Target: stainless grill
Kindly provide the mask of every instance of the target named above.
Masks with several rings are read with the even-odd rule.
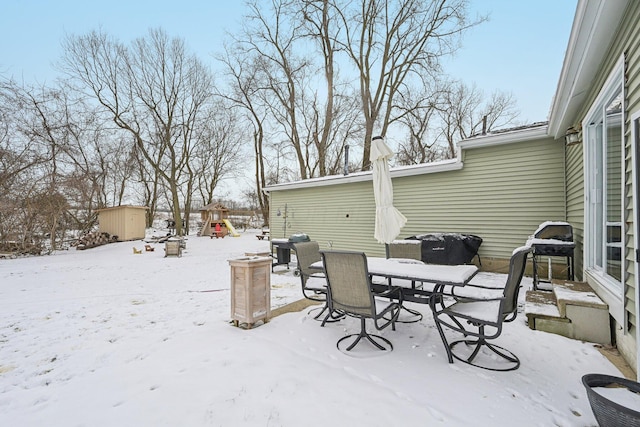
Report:
[[[566,222],[553,222],[549,221],[541,224],[530,238],[527,244],[532,247],[533,263],[533,288],[538,290],[538,286],[541,281],[538,274],[538,269],[539,257],[548,257],[549,263],[548,282],[550,282],[552,277],[551,257],[562,257],[566,258],[567,268],[567,280],[574,280],[574,255],[575,243],[573,240],[573,233],[572,226]]]

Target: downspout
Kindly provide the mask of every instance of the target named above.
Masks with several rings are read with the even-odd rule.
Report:
[[[568,177],[567,174],[568,163],[567,154],[567,146],[565,141],[563,137],[562,141],[563,147],[563,155],[564,159],[563,164],[563,176],[564,206],[564,212],[565,216],[564,220],[568,222],[568,188],[567,181]],[[574,274],[575,276],[575,271]]]

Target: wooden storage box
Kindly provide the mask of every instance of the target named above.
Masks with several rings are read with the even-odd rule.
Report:
[[[165,242],[165,257],[172,256],[182,257],[182,246],[180,241],[174,240],[169,240]]]
[[[267,322],[270,316],[270,270],[272,261],[270,257],[243,257],[227,261],[230,263],[231,309],[231,319],[237,327],[240,323],[246,323],[250,329],[258,320],[263,320]]]

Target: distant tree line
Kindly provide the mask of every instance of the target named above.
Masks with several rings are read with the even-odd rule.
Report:
[[[255,178],[254,187],[245,191],[244,207],[258,210],[268,219],[268,200],[261,190],[270,184],[341,173],[346,163],[349,170],[368,170],[370,143],[373,135],[392,135],[397,144],[396,164],[421,163],[455,157],[455,143],[475,133],[515,123],[515,100],[508,94],[496,92],[487,100],[481,90],[450,78],[442,71],[441,60],[458,49],[463,32],[485,21],[485,17],[468,18],[467,0],[249,0],[242,30],[229,35],[217,59],[220,67],[216,74],[187,50],[183,39],[169,37],[163,29],[152,29],[143,37],[126,44],[100,31],[65,37],[58,67],[63,76],[52,85],[28,85],[7,77],[0,78],[0,241],[15,240],[28,244],[47,238],[54,250],[69,230],[88,231],[95,225],[97,208],[131,203],[149,206],[149,225],[159,208],[170,208],[180,234],[183,214],[225,196],[216,194],[222,181],[251,171]],[[351,160],[345,162],[346,147],[353,147]]]

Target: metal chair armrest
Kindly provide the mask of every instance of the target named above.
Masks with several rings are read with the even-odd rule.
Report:
[[[396,287],[393,287],[389,288],[382,292],[378,292],[374,288],[373,293],[375,297],[391,298],[398,299],[401,303],[402,299],[402,292],[400,287],[394,286]]]

